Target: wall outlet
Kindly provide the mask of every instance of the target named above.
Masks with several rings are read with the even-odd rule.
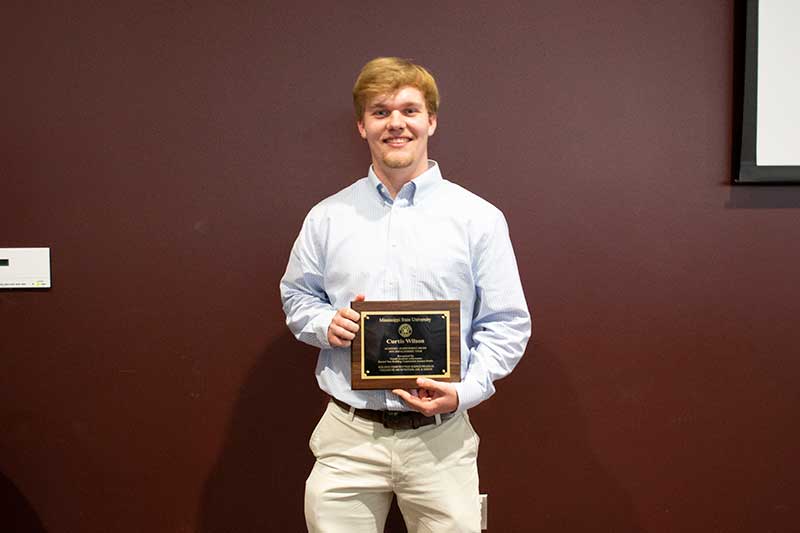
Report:
[[[481,530],[488,530],[488,494],[480,494],[481,510]]]

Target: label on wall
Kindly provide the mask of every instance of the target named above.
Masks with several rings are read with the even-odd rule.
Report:
[[[50,248],[44,247],[37,248],[0,248],[0,289],[9,288],[51,288],[50,267]]]

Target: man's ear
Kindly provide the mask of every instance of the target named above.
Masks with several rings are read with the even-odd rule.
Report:
[[[362,139],[366,139],[366,132],[363,121],[357,121],[357,127]]]
[[[435,114],[430,114],[428,118],[429,123],[428,132],[428,136],[433,136],[437,126],[437,115]]]

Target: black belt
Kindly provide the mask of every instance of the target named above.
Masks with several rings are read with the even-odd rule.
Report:
[[[384,427],[395,430],[416,429],[420,427],[437,423],[436,416],[429,417],[415,411],[395,411],[363,409],[355,409],[346,403],[332,397],[332,401],[342,408],[348,411],[353,410],[355,415],[361,418],[375,422],[381,423]],[[439,415],[442,422],[452,417],[454,413],[449,413]]]

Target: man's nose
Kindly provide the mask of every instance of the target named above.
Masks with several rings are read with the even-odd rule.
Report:
[[[401,129],[405,127],[404,117],[400,111],[396,110],[391,113],[390,118],[388,125],[390,129]]]

